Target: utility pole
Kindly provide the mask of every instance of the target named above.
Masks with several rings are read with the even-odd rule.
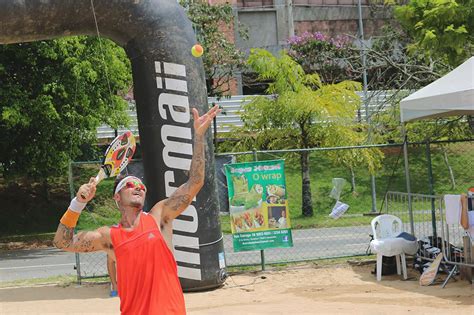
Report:
[[[294,28],[293,9],[293,0],[285,0],[286,7],[287,21],[288,33],[289,37],[291,37],[295,35]]]
[[[367,82],[366,59],[366,46],[364,36],[362,9],[361,0],[358,0],[358,5],[359,27],[359,37],[361,48],[361,58],[363,70],[363,99],[365,110],[366,116],[366,120],[368,127],[368,142],[371,143],[371,115],[369,109],[367,94]],[[375,176],[371,174],[371,181],[372,203],[372,207],[371,212],[377,212],[376,205],[376,193]]]

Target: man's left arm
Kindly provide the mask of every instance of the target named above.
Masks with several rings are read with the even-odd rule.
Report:
[[[161,217],[162,223],[166,223],[180,215],[191,203],[194,198],[204,185],[205,171],[205,134],[215,116],[220,112],[220,110],[217,105],[212,108],[203,116],[199,116],[197,110],[193,108],[194,126],[195,137],[194,139],[193,156],[190,169],[188,181],[179,187],[170,197],[159,202],[151,209],[150,213],[153,215],[158,215]]]

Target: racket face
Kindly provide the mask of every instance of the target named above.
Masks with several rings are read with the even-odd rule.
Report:
[[[119,136],[114,139],[106,150],[102,167],[107,177],[113,177],[118,175],[127,165],[132,158],[136,148],[136,142],[134,137],[131,131],[128,131],[123,134]]]

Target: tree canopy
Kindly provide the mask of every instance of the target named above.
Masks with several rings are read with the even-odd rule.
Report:
[[[351,38],[347,36],[341,35],[334,37],[330,37],[320,32],[309,33],[305,32],[300,35],[293,36],[288,39],[289,49],[288,53],[292,57],[302,66],[306,73],[318,73],[324,83],[336,83],[345,80],[356,80],[360,78],[360,73],[358,73],[356,64],[360,63],[360,59],[355,53]]]
[[[193,24],[198,42],[202,45],[204,49],[203,60],[207,83],[207,88],[208,96],[221,96],[227,93],[230,88],[229,84],[234,76],[234,72],[240,69],[244,64],[245,58],[243,53],[237,49],[234,42],[229,39],[234,37],[228,35],[234,33],[234,25],[237,25],[239,32],[243,38],[246,38],[246,33],[244,29],[234,22],[233,7],[229,4],[210,4],[204,1],[200,1],[180,0],[180,3],[186,10],[188,17]]]
[[[411,91],[421,88],[441,77],[453,68],[443,57],[433,54],[428,58],[409,51],[414,43],[413,39],[401,30],[387,25],[382,30],[382,34],[368,41],[364,52],[366,56],[366,68],[368,79],[369,100],[372,98],[379,99],[377,108],[372,107],[370,113],[372,139],[381,142],[388,141],[403,142],[400,136],[400,128],[398,102]],[[346,37],[336,37],[332,38],[323,34],[317,33],[304,33],[289,39],[289,54],[295,58],[303,67],[307,73],[317,72],[325,82],[339,82],[345,78],[360,82],[363,69],[360,59],[363,50]],[[447,138],[451,139],[468,138],[468,126],[465,119],[454,118],[428,122],[410,123],[408,127],[409,136],[411,141],[420,141],[430,139]],[[446,126],[450,126],[450,133],[446,132]],[[344,160],[341,155],[337,160]]]
[[[413,38],[414,42],[409,45],[409,50],[412,54],[420,57],[429,58],[442,59],[453,67],[457,66],[474,53],[474,1],[470,0],[411,0],[405,5],[396,7],[395,11],[395,15],[400,22],[407,34]]]
[[[344,128],[345,121],[353,121],[355,111],[361,98],[354,92],[360,88],[360,84],[350,81],[346,81],[336,84],[323,84],[317,74],[306,74],[300,65],[284,52],[277,58],[264,49],[256,49],[251,51],[247,64],[259,75],[259,79],[270,82],[266,93],[273,96],[269,97],[258,97],[244,107],[242,118],[248,128],[257,129],[263,132],[255,135],[256,144],[261,144],[269,148],[277,148],[286,147],[290,144],[299,148],[307,148],[330,145],[334,145],[341,138],[337,136],[339,128]],[[270,133],[264,135],[265,131]]]
[[[400,30],[387,24],[381,31],[381,35],[373,38],[365,42],[364,47],[355,43],[354,39],[347,36],[330,37],[319,32],[311,33],[306,32],[300,35],[294,36],[289,39],[289,53],[297,62],[301,64],[307,73],[317,72],[324,83],[334,83],[346,80],[362,82],[364,67],[361,61],[361,56],[364,52],[366,56],[366,63],[365,68],[368,80],[368,90],[411,89],[419,88],[430,83],[452,69],[436,57],[429,60],[419,58],[419,56],[408,54],[407,49],[411,42],[409,38]]]
[[[248,66],[257,74],[260,80],[270,82],[266,92],[269,96],[261,96],[254,98],[251,102],[244,106],[241,116],[244,123],[243,127],[234,129],[234,135],[240,140],[235,149],[274,149],[326,147],[362,143],[366,137],[356,131],[358,126],[355,117],[355,113],[360,101],[359,97],[355,92],[360,89],[360,84],[352,81],[345,81],[335,84],[323,84],[320,78],[316,73],[306,74],[302,67],[284,51],[277,58],[266,50],[256,49],[251,51],[248,61]],[[309,151],[301,151],[300,156],[303,186],[303,200],[302,215],[307,216],[313,216],[311,197],[309,163]],[[363,160],[367,163],[371,163],[377,158],[371,155],[369,160]]]
[[[100,124],[105,123],[115,128],[128,123],[128,117],[125,111],[129,106],[122,96],[131,85],[131,74],[129,61],[122,49],[110,41],[93,37],[80,36],[51,40],[0,46],[0,169],[4,175],[18,174],[44,178],[63,172],[70,159],[74,159],[82,154],[81,145],[96,143],[96,129]]]
[[[412,121],[405,125],[405,132],[410,142],[419,142],[447,140],[455,140],[470,139],[472,136],[472,131],[469,125],[465,120],[465,116],[457,116],[453,117],[446,117],[427,119]],[[400,120],[400,113],[399,100],[408,94],[405,90],[405,93],[401,93],[397,98],[393,100],[394,105],[386,108],[386,110],[379,112],[374,115],[374,119],[377,123],[374,127],[373,131],[377,134],[379,142],[403,142],[402,127]]]

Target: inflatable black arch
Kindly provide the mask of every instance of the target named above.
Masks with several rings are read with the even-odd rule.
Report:
[[[192,154],[192,125],[190,109],[197,108],[202,115],[207,109],[207,99],[202,61],[191,56],[191,48],[196,41],[192,26],[181,6],[173,0],[0,0],[0,44],[5,44],[43,40],[72,35],[97,35],[95,17],[101,35],[111,39],[123,47],[131,61],[135,95],[146,182],[149,189],[147,204],[152,204],[167,197],[178,186],[186,181]],[[205,185],[191,206],[175,221],[173,238],[180,279],[184,290],[198,290],[219,286],[224,281],[223,252],[214,174],[214,163],[212,141],[208,136],[206,175]]]

